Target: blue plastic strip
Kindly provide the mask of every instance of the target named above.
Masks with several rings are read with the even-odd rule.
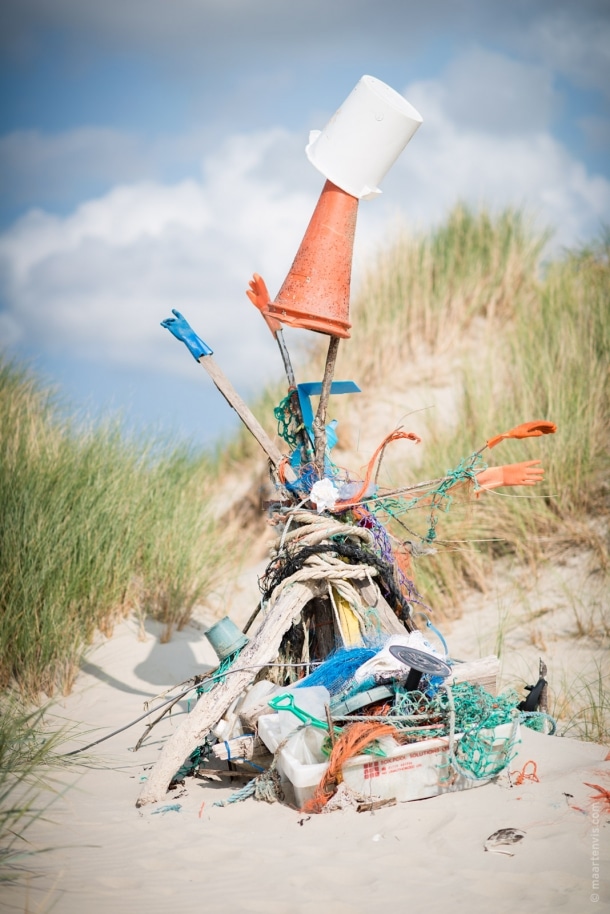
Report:
[[[297,385],[297,392],[304,424],[312,444],[314,443],[314,437],[313,426],[314,416],[310,398],[313,396],[319,396],[322,391],[322,382],[306,382]],[[355,382],[349,381],[335,381],[331,382],[330,395],[336,395],[361,392],[361,390]]]

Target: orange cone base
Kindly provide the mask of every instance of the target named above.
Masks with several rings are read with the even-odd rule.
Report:
[[[263,311],[267,316],[296,328],[306,329],[344,338],[350,337],[349,306],[352,255],[359,200],[327,180],[291,268],[275,300],[267,304]]]
[[[275,303],[270,303],[263,313],[291,327],[311,330],[346,339],[350,337],[351,324],[336,318],[334,319],[328,316],[316,315],[309,312],[283,308]]]

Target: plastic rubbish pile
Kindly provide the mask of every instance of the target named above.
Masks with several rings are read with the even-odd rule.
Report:
[[[262,678],[240,697],[211,738],[220,740],[209,747],[209,754],[255,772],[245,791],[239,791],[229,802],[252,796],[269,801],[283,799],[305,811],[320,812],[337,807],[329,803],[341,787],[341,805],[365,806],[379,801],[419,799],[485,784],[509,765],[518,741],[522,716],[517,695],[511,691],[497,697],[494,693],[498,665],[496,657],[486,658],[482,663],[464,664],[465,671],[458,670],[442,649],[437,651],[420,631],[386,637],[375,648],[340,648],[290,689]],[[479,681],[460,681],[461,674],[485,679],[488,689]],[[205,778],[205,765],[197,772]]]
[[[390,490],[378,485],[379,466],[387,446],[397,441],[419,442],[418,435],[397,428],[384,437],[361,477],[335,464],[336,423],[327,419],[329,397],[359,392],[355,382],[333,380],[338,343],[349,336],[349,292],[354,234],[358,203],[379,193],[378,184],[420,125],[423,119],[402,96],[375,78],[365,75],[323,131],[311,134],[306,155],[327,180],[291,270],[273,302],[261,277],[255,274],[247,294],[264,318],[280,349],[289,389],[274,413],[283,450],[264,430],[212,357],[213,353],[179,312],[162,322],[204,368],[268,457],[273,490],[267,517],[277,536],[261,587],[261,602],[242,632],[226,616],[206,633],[221,661],[217,670],[194,681],[198,699],[186,720],[168,740],[138,799],[138,805],[160,801],[169,787],[189,776],[206,777],[220,765],[245,775],[248,782],[229,799],[284,800],[312,812],[422,798],[488,783],[510,764],[522,722],[547,726],[546,715],[537,713],[542,679],[524,702],[513,692],[497,695],[498,659],[494,656],[464,663],[452,657],[413,581],[411,556],[434,543],[439,516],[450,507],[453,491],[460,485],[478,494],[496,486],[537,484],[544,474],[538,460],[492,468],[485,462],[486,452],[507,439],[535,437],[555,432],[554,424],[543,419],[524,423],[491,438],[441,478]],[[284,324],[330,336],[323,380],[297,384],[282,330]],[[415,508],[425,508],[428,528],[418,539],[400,537],[394,521]]]

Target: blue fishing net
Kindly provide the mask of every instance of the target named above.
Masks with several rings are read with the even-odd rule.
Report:
[[[334,696],[343,691],[348,684],[352,682],[354,674],[359,667],[374,656],[378,652],[379,647],[355,647],[353,648],[341,648],[331,654],[311,673],[305,678],[299,682],[297,687],[324,686],[328,689],[330,696]]]

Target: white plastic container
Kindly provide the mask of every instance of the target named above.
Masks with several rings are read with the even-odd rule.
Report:
[[[385,759],[368,754],[358,756],[345,763],[342,770],[344,782],[356,792],[366,797],[404,801],[417,800],[484,785],[493,777],[473,779],[449,770],[449,740],[445,736],[420,741],[406,746],[392,745],[392,740],[384,740],[383,746],[388,755]],[[301,807],[313,796],[328,767],[328,762],[304,764],[295,756],[288,743],[278,754],[278,773],[293,786],[296,804]],[[519,740],[519,728],[513,729],[513,724],[506,724],[485,732],[490,739],[492,751],[489,757],[491,769],[504,761],[508,744],[513,744]],[[259,736],[271,752],[275,752],[281,740],[278,715],[274,714],[258,718]]]
[[[329,766],[320,749],[327,734],[325,730],[313,726],[303,727],[300,719],[290,711],[280,711],[259,717],[257,724],[259,737],[271,752],[275,753],[279,745],[292,733],[294,734],[280,751],[277,762],[277,769],[283,782],[288,781],[292,786],[296,803],[299,807],[312,797],[318,784]],[[296,708],[319,719],[324,719],[326,706],[330,704],[330,694],[324,686],[294,687],[279,690],[279,694],[293,694]]]
[[[492,780],[492,776],[477,779],[451,772],[449,768],[449,740],[445,736],[421,741],[389,750],[387,759],[361,755],[347,761],[342,769],[344,782],[355,791],[365,796],[402,801],[416,800],[480,786]],[[513,724],[506,724],[482,733],[488,736],[491,746],[491,752],[488,759],[490,770],[498,766],[506,756],[507,741],[512,742],[519,739],[518,727],[513,736]]]
[[[377,186],[392,166],[423,121],[418,111],[401,95],[379,79],[365,74],[359,81],[348,97],[321,131],[311,131],[306,151],[309,161],[330,181],[354,197],[370,199],[382,193]]]
[[[293,789],[296,805],[302,807],[306,801],[312,798],[318,785],[328,768],[328,761],[323,761],[306,764],[299,760],[291,749],[291,739],[278,754],[277,769],[283,783],[288,781]],[[259,717],[257,724],[259,737],[273,754],[283,738],[280,727],[280,715],[276,713]],[[315,729],[309,727],[294,735],[293,740],[297,739],[301,734]],[[320,741],[324,738],[324,732],[319,729],[318,733]]]
[[[296,708],[320,720],[325,721],[325,707],[330,704],[330,694],[327,688],[323,686],[298,687],[292,686],[277,691],[275,698],[287,694],[294,695],[294,703]],[[301,726],[303,722],[291,711],[281,709],[278,713],[281,735],[284,737]]]
[[[343,767],[343,780],[348,786],[361,795],[384,799],[396,799],[400,801],[414,800],[434,796],[441,792],[440,785],[443,774],[447,772],[448,758],[448,738],[438,738],[421,741],[407,746],[397,746],[384,758],[367,755],[361,755],[347,761]]]
[[[258,735],[271,753],[275,753],[280,742],[281,738],[279,723],[279,717],[277,713],[270,713],[259,717],[257,723]]]

